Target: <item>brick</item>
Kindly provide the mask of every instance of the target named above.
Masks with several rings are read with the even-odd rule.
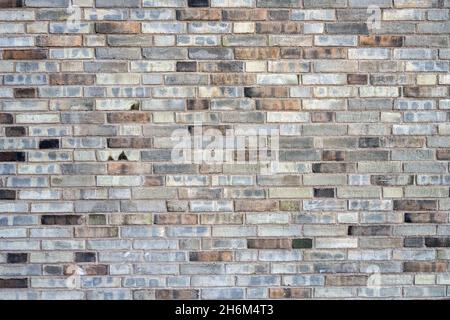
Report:
[[[48,57],[48,51],[44,49],[25,49],[21,50],[4,50],[3,53],[3,59],[6,60],[40,60],[47,59]]]

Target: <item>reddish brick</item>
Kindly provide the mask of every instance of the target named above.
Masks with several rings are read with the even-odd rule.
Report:
[[[256,103],[256,110],[275,111],[297,111],[301,109],[300,101],[299,99],[291,100],[269,99],[266,99],[262,100],[257,100]]]
[[[42,49],[32,49],[12,50],[14,49],[8,50],[8,49],[3,51],[3,59],[6,60],[43,60],[48,58],[48,50]]]
[[[194,225],[198,223],[198,216],[194,214],[159,214],[154,216],[154,224],[161,225],[175,225],[179,224]]]
[[[36,46],[41,47],[78,47],[82,45],[82,36],[78,35],[62,36],[64,35],[42,35],[36,37]]]
[[[367,85],[368,80],[368,76],[364,74],[348,74],[347,76],[347,80],[348,84],[357,85]]]
[[[199,297],[199,291],[194,289],[158,289],[155,291],[156,299],[165,300],[187,300],[198,299]]]
[[[242,59],[243,60],[255,60],[274,59],[278,59],[280,56],[280,49],[278,48],[270,48],[272,47],[267,48],[263,47],[264,48],[235,48],[235,58],[238,60]]]
[[[228,262],[233,261],[233,251],[203,251],[201,252],[190,252],[189,256],[189,260],[192,261],[204,262],[219,261],[224,261]]]
[[[409,262],[404,262],[403,265],[403,272],[445,272],[447,271],[448,263],[446,262],[431,262],[419,261],[421,262],[416,261],[412,262],[413,261]]]
[[[396,36],[385,35],[381,36],[361,36],[359,37],[361,46],[380,47],[402,47],[403,45],[403,37],[401,36]]]
[[[304,58],[309,59],[345,59],[346,57],[346,49],[342,48],[304,48]]]
[[[141,29],[141,24],[138,22],[132,22],[128,21],[126,22],[99,22],[95,24],[95,29],[97,33],[104,34],[112,34],[116,33],[127,34],[135,34],[140,33]]]
[[[270,288],[269,291],[269,298],[274,299],[304,299],[311,298],[312,294],[312,289],[306,288]]]

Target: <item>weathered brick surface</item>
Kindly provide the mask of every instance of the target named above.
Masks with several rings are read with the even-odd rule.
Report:
[[[0,0],[0,299],[378,299],[443,298],[449,296],[450,252],[450,112],[450,1],[404,0],[361,1],[347,0]],[[232,131],[279,129],[278,164],[251,163],[252,147],[229,154],[234,161],[241,156],[250,163],[176,163],[173,159],[180,147],[170,138],[176,130],[186,137],[194,133],[200,122],[207,133],[199,145],[208,144],[212,137]],[[380,6],[379,22],[369,18],[368,5]],[[262,142],[271,145],[272,137]]]

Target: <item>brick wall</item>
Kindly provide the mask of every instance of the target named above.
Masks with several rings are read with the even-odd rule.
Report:
[[[0,299],[207,299],[434,298],[450,296],[450,212],[449,37],[450,0],[72,0],[0,0]],[[244,150],[244,163],[232,161],[175,163],[173,131],[180,130],[188,137],[200,125],[220,133],[272,130],[279,134],[264,138],[278,157],[276,162],[250,161],[251,148]]]

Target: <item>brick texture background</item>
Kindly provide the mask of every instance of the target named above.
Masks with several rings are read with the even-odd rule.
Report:
[[[0,0],[0,299],[199,299],[442,298],[450,295],[450,213],[449,36],[450,0],[72,0]],[[277,173],[266,175],[259,164],[176,164],[171,161],[171,133],[176,129],[190,129],[197,120],[215,129],[279,128],[280,163]],[[367,6],[378,5],[379,26],[372,28]]]

